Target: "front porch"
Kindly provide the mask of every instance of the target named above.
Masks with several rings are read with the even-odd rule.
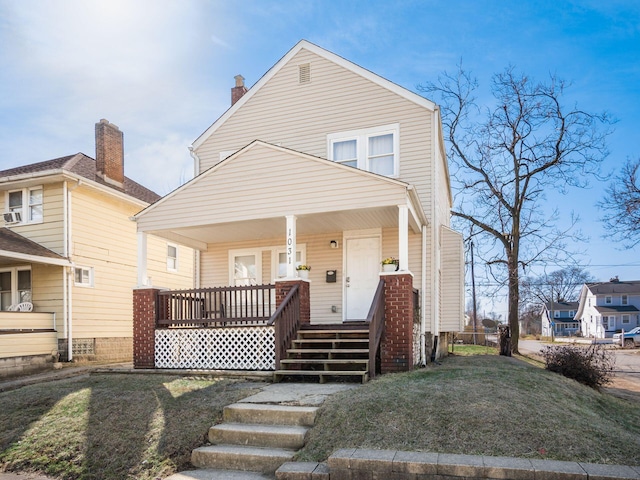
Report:
[[[311,283],[304,280],[283,280],[271,285],[208,288],[174,291],[140,287],[134,291],[134,367],[217,370],[254,370],[273,371],[275,381],[288,376],[318,378],[321,382],[330,377],[356,377],[364,381],[381,373],[409,370],[414,366],[415,350],[419,351],[419,343],[414,341],[414,322],[418,296],[412,285],[412,275],[406,271],[381,275],[368,315],[363,322],[316,326],[311,324],[310,311]]]

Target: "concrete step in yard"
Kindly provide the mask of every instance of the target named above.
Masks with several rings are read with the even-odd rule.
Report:
[[[201,447],[192,451],[191,462],[198,470],[183,472],[171,476],[166,480],[207,480],[211,479],[248,480],[275,479],[274,472],[284,463],[291,461],[297,449],[303,447],[307,431],[314,423],[318,407],[246,403],[235,403],[224,408],[222,424],[212,426],[209,430],[209,440],[213,445]]]
[[[224,408],[223,415],[223,421],[230,423],[265,424],[272,425],[290,425],[313,426],[318,407],[289,406],[285,405],[258,404],[246,403],[235,403]]]
[[[265,474],[257,472],[210,469],[201,469],[199,470],[185,471],[174,474],[164,480],[273,480],[277,477],[271,474]]]
[[[211,469],[240,470],[257,472],[265,474],[273,474],[283,463],[291,461],[296,450],[235,445],[213,445],[198,448],[192,451],[191,462],[196,468]]]
[[[234,423],[225,423],[210,427],[208,437],[211,444],[248,445],[263,447],[271,447],[287,449],[299,449],[303,447],[305,442],[305,438],[308,428],[303,426],[272,425],[256,424]]]

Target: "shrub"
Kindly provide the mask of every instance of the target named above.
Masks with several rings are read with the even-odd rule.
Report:
[[[600,345],[594,344],[587,348],[568,346],[547,346],[541,352],[545,360],[546,369],[555,372],[584,384],[590,387],[597,389],[611,382],[611,378],[615,363],[615,357]]]

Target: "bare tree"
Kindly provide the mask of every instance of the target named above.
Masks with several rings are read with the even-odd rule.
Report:
[[[550,188],[564,192],[568,186],[585,187],[589,176],[599,174],[601,163],[607,155],[606,142],[609,120],[606,114],[593,114],[574,108],[566,108],[563,102],[566,84],[552,76],[547,83],[536,83],[510,67],[492,77],[493,105],[480,109],[473,95],[478,86],[477,81],[461,68],[456,75],[443,74],[437,82],[418,88],[439,97],[445,138],[450,146],[449,156],[456,202],[452,215],[477,227],[486,240],[483,257],[495,278],[506,283],[508,290],[508,321],[512,336],[512,352],[517,354],[519,330],[518,318],[520,269],[554,259],[566,252],[563,242],[572,226],[562,232],[556,229],[557,211],[546,215],[544,209],[545,191]]]
[[[640,158],[634,161],[628,160],[619,173],[607,188],[605,197],[597,205],[604,213],[602,220],[611,238],[622,243],[627,248],[631,248],[640,243]]]
[[[530,276],[522,278],[521,283],[521,311],[531,304],[542,304],[550,302],[558,302],[577,301],[580,287],[585,283],[594,282],[595,278],[582,268],[574,266],[537,276]]]

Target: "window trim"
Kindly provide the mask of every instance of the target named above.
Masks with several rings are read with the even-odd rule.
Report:
[[[43,185],[34,186],[5,191],[5,205],[4,212],[8,212],[19,211],[21,218],[20,222],[15,223],[19,225],[44,223],[44,189]],[[17,192],[21,192],[21,206],[12,209],[10,206],[10,195]],[[31,204],[31,193],[38,190],[42,192],[41,196],[42,200],[41,203],[35,204]],[[40,206],[42,210],[41,218],[34,220],[32,218],[32,206]]]
[[[27,271],[31,272],[30,278],[31,282],[30,289],[30,295],[31,299],[27,301],[33,302],[33,275],[31,266],[28,265],[9,267],[4,268],[0,268],[0,273],[11,272],[11,303],[8,305],[12,305],[23,302],[23,299],[19,298],[19,293],[20,291],[18,281],[18,272],[23,271]]]
[[[612,304],[612,296],[608,295],[606,296],[605,297],[605,304]]]
[[[626,295],[621,295],[621,305],[627,305],[629,304],[628,299],[628,295],[624,294]]]
[[[94,288],[94,267],[76,266],[74,268],[74,286],[85,288]],[[80,270],[88,272],[88,282],[83,282],[85,281],[78,282],[76,278],[76,271]]]
[[[179,268],[179,249],[177,244],[167,242],[166,259],[166,266],[168,272],[178,272]],[[175,257],[169,256],[169,249],[174,247],[175,251]],[[170,259],[172,259],[174,265],[171,267],[169,263]]]
[[[338,163],[333,157],[333,147],[335,143],[356,140],[356,153],[357,151],[356,168],[373,173],[370,169],[369,138],[376,137],[389,134],[393,134],[393,173],[389,175],[383,175],[392,178],[399,178],[400,153],[399,149],[400,123],[395,123],[370,128],[339,132],[331,133],[327,135],[327,158]]]
[[[283,276],[279,276],[279,254],[286,254],[286,247],[271,247],[272,271],[272,278],[277,279],[275,280],[286,278],[286,274]],[[301,260],[299,264],[306,264],[306,244],[297,244],[297,250],[296,255],[299,251]]]

